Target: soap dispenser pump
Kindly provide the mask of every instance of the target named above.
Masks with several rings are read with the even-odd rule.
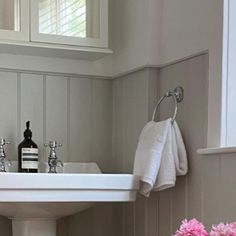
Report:
[[[30,129],[30,121],[27,121],[26,124],[26,129],[24,132],[24,140],[19,144],[18,149],[18,170],[19,172],[36,173],[38,172],[38,147],[32,140],[32,132]]]

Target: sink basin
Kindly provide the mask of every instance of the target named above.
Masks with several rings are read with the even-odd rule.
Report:
[[[90,207],[95,202],[118,202],[135,201],[136,197],[136,192],[138,188],[139,179],[137,176],[126,174],[102,174],[99,169],[96,163],[65,163],[63,168],[61,168],[57,174],[41,173],[16,173],[12,172],[4,173],[0,173],[0,214],[13,220],[13,236],[56,236],[56,220],[61,217],[71,215]],[[14,162],[9,171],[15,171],[17,166]],[[46,165],[42,165],[40,171],[47,171]]]

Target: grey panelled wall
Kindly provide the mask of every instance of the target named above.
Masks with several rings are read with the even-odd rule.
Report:
[[[149,199],[139,196],[135,204],[123,204],[123,236],[167,236],[171,235],[179,225],[181,220],[186,217],[196,217],[200,219],[204,219],[207,224],[212,224],[211,219],[207,218],[206,214],[214,215],[214,213],[208,213],[204,212],[206,202],[211,202],[204,196],[204,189],[209,180],[203,178],[204,159],[195,153],[198,148],[206,146],[207,126],[207,98],[208,76],[208,55],[202,55],[178,63],[161,68],[158,73],[155,69],[144,70],[115,80],[113,86],[114,97],[113,108],[113,154],[114,162],[118,172],[132,172],[132,165],[139,132],[143,126],[148,120],[153,107],[153,101],[147,98],[153,98],[156,102],[156,97],[179,85],[183,86],[185,91],[184,101],[179,106],[179,110],[177,120],[182,131],[188,153],[189,163],[189,174],[185,177],[179,177],[175,188],[158,193],[152,193]],[[161,118],[163,119],[171,115],[173,110],[172,99],[166,101],[161,107],[159,113]],[[211,175],[207,172],[211,180]]]
[[[150,111],[154,104],[157,98],[157,87],[158,79],[157,81],[158,71],[154,69],[145,69],[138,72],[130,74],[121,78],[115,79],[113,83],[113,133],[112,137],[113,147],[113,155],[114,172],[132,173],[134,156],[136,147],[141,130],[149,118]]]
[[[47,160],[48,150],[44,150],[43,143],[55,139],[63,144],[62,148],[58,148],[58,154],[62,161],[96,161],[104,172],[109,172],[111,167],[109,165],[111,154],[111,129],[112,115],[111,110],[112,102],[112,82],[108,80],[93,79],[85,78],[70,78],[59,76],[51,76],[36,74],[28,74],[9,72],[0,72],[0,92],[1,108],[0,131],[0,136],[9,140],[13,143],[7,147],[7,155],[12,160],[17,160],[17,146],[22,139],[26,121],[30,119],[33,133],[33,140],[39,145],[41,158],[42,162]]]
[[[5,72],[0,72],[0,98],[3,102],[1,108],[0,135],[11,140],[13,144],[7,149],[8,156],[12,159],[16,159],[16,148],[18,143],[22,138],[22,133],[24,129],[24,122],[28,119],[32,120],[32,127],[34,134],[34,139],[41,147],[44,142],[54,137],[64,144],[59,153],[63,161],[96,161],[104,172],[127,173],[132,173],[135,150],[140,132],[146,122],[150,119],[153,108],[159,96],[169,89],[179,85],[183,86],[185,91],[184,101],[180,104],[177,119],[185,141],[189,160],[189,174],[185,177],[178,177],[176,187],[159,193],[153,192],[148,200],[140,195],[135,203],[100,203],[89,209],[76,215],[60,219],[58,225],[58,236],[75,236],[79,235],[92,236],[170,236],[179,225],[182,219],[196,217],[205,222],[208,227],[212,224],[221,221],[230,221],[236,219],[236,190],[235,155],[231,154],[207,157],[203,157],[196,154],[197,149],[206,146],[207,126],[208,55],[201,55],[158,69],[148,68],[123,76],[112,81],[86,78],[70,78],[59,76]],[[172,114],[173,106],[170,98],[161,107],[159,112],[161,120]],[[0,218],[0,224],[5,236],[11,236],[10,222],[4,218]],[[45,161],[45,151],[41,154]]]
[[[62,161],[76,161],[97,162],[101,169],[105,172],[111,172],[111,159],[112,107],[112,82],[108,80],[84,78],[74,78],[68,77],[36,74],[28,73],[8,72],[0,71],[0,93],[1,107],[0,130],[0,136],[10,140],[12,144],[6,147],[6,152],[10,160],[17,160],[17,146],[23,138],[23,132],[25,128],[25,123],[28,119],[32,122],[33,140],[39,145],[41,160],[47,161],[48,150],[43,149],[43,143],[55,139],[63,144],[62,148],[58,149],[58,155]],[[11,222],[5,218],[0,217],[1,236],[11,236]]]

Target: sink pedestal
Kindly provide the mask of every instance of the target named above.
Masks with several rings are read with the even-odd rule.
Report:
[[[12,224],[13,236],[56,236],[56,220],[52,219],[12,219]]]

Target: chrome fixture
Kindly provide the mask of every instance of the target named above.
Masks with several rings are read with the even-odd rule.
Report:
[[[45,147],[49,147],[50,149],[50,153],[48,159],[49,170],[48,173],[57,173],[57,167],[62,167],[63,165],[62,161],[58,159],[56,152],[56,148],[62,146],[62,144],[58,143],[56,142],[58,141],[49,141],[49,143],[48,144],[44,144]]]
[[[8,162],[9,167],[11,164],[12,163],[8,160],[7,160],[4,148],[4,145],[9,144],[11,143],[2,138],[0,138],[0,172],[6,172],[6,162]]]
[[[174,89],[175,90],[170,90],[163,95],[159,100],[156,105],[154,109],[152,117],[152,121],[156,120],[155,119],[156,113],[159,106],[165,98],[167,98],[172,97],[175,105],[174,113],[172,117],[172,124],[175,120],[177,115],[178,109],[178,103],[182,102],[184,97],[184,89],[181,87],[179,86]]]

